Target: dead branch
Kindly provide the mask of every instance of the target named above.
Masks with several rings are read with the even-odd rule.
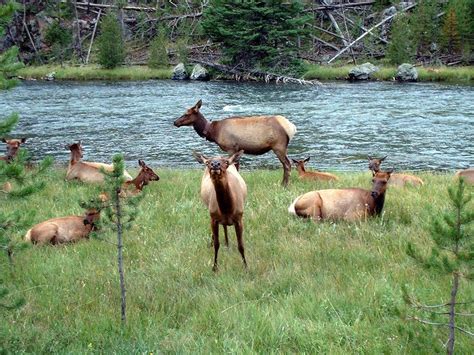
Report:
[[[405,8],[394,14],[387,17],[372,27],[343,49],[339,52],[332,58],[328,61],[328,65],[342,54],[351,48],[352,46],[363,38],[372,31],[383,24],[396,16],[401,12],[405,12],[416,6],[416,3]]]
[[[371,5],[375,3],[375,1],[367,1],[363,2],[350,3],[342,4],[324,4],[320,6],[311,8],[304,11],[311,12],[309,11],[314,12],[327,10],[331,10],[341,8],[343,8],[358,7]]]
[[[417,317],[409,317],[408,320],[414,320],[424,324],[432,325],[437,326],[451,327],[451,325],[447,323],[443,323],[433,322],[427,320],[421,319]],[[474,333],[470,331],[460,327],[456,326],[454,326],[454,328],[470,336],[474,336]]]
[[[100,18],[102,10],[103,9],[99,9],[98,15],[95,22],[92,34],[91,40],[88,51],[86,59],[85,64],[88,64],[91,51],[94,40],[95,35],[96,31]]]

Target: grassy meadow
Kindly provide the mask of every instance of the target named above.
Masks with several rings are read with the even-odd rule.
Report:
[[[337,173],[342,179],[334,183],[297,181],[295,170],[288,190],[280,186],[282,171],[245,170],[241,173],[247,183],[249,192],[244,218],[244,238],[249,269],[245,271],[237,247],[233,228],[229,229],[230,249],[221,244],[218,273],[212,273],[213,250],[210,246],[210,218],[198,195],[202,170],[155,169],[161,179],[148,186],[134,227],[124,233],[124,260],[127,291],[127,323],[123,327],[120,320],[120,295],[116,255],[116,237],[110,229],[99,232],[97,237],[71,245],[32,247],[16,254],[12,274],[5,255],[0,255],[1,275],[14,297],[25,296],[26,306],[16,311],[0,310],[0,353],[151,353],[369,353],[374,354],[441,353],[448,336],[448,328],[428,326],[406,319],[416,312],[403,303],[401,288],[403,284],[426,304],[446,303],[450,298],[451,278],[420,268],[404,252],[409,240],[427,254],[432,243],[427,230],[431,215],[445,209],[448,204],[447,186],[452,185],[452,174],[419,173],[426,183],[422,188],[388,189],[383,216],[358,223],[328,222],[318,224],[295,218],[287,213],[288,205],[301,193],[318,188],[359,186],[370,188],[370,173]],[[53,217],[83,213],[77,200],[90,198],[98,189],[78,183],[64,181],[65,169],[57,168],[47,177],[48,188],[26,200],[0,206],[1,211],[28,208],[37,209],[35,223]],[[457,333],[456,352],[464,355],[473,351],[472,338]],[[473,300],[474,286],[463,279],[460,284],[459,301]],[[472,330],[472,318],[463,318],[458,325]],[[416,314],[423,318],[438,322],[445,318]],[[20,230],[17,237],[23,236],[26,230]]]

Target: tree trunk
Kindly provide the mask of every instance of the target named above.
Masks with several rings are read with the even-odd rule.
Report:
[[[454,271],[453,278],[453,284],[451,292],[450,308],[449,315],[449,324],[450,332],[449,339],[447,345],[447,353],[450,355],[454,354],[455,331],[455,313],[456,295],[458,290],[459,280],[459,273]]]
[[[121,219],[122,215],[120,198],[119,193],[120,195],[120,187],[116,191],[116,197],[115,195],[116,203],[116,223],[117,227],[118,247],[118,267],[120,280],[121,298],[121,319],[125,324],[126,318],[126,291],[124,278],[123,263],[123,235]]]

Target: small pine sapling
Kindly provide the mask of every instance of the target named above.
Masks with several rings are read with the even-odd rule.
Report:
[[[125,180],[123,175],[124,171],[124,160],[122,155],[115,155],[113,158],[113,171],[109,172],[102,169],[102,172],[105,176],[105,193],[101,196],[107,196],[104,202],[104,198],[100,201],[94,201],[87,208],[99,208],[103,210],[105,217],[101,222],[100,227],[105,227],[110,226],[117,234],[117,248],[118,254],[117,256],[121,295],[121,319],[125,324],[126,318],[126,289],[123,262],[123,232],[131,228],[138,213],[138,205],[144,195],[143,193],[135,197],[124,198],[120,197],[123,185]]]
[[[409,318],[426,324],[449,327],[449,336],[446,346],[448,354],[454,354],[455,332],[457,330],[464,334],[474,336],[473,332],[458,326],[456,316],[473,316],[472,312],[458,312],[455,307],[472,303],[472,299],[465,302],[458,302],[456,298],[458,293],[461,277],[469,281],[474,280],[474,272],[472,268],[474,264],[474,250],[473,229],[471,224],[474,220],[474,210],[471,203],[472,193],[466,186],[464,180],[460,179],[457,186],[448,188],[449,200],[452,210],[446,212],[440,217],[434,217],[430,230],[431,237],[435,243],[431,250],[430,256],[423,256],[410,242],[407,247],[407,254],[424,267],[444,275],[452,275],[451,297],[449,301],[440,305],[426,305],[419,302],[403,288],[405,302],[420,311],[429,313],[433,316],[443,315],[449,317],[448,322],[435,322],[414,316]],[[445,307],[449,308],[442,311],[437,310]]]

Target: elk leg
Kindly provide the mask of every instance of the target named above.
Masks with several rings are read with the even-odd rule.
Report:
[[[219,225],[217,221],[213,219],[211,219],[211,225],[213,237],[213,242],[215,254],[214,256],[214,260],[213,271],[215,272],[218,270],[217,261],[219,246]]]
[[[237,222],[235,222],[235,228],[237,239],[238,245],[238,249],[242,257],[244,264],[245,268],[247,268],[247,264],[244,252],[243,232],[243,221],[241,220]]]
[[[225,239],[226,246],[228,249],[229,245],[228,236],[228,232],[227,225],[223,225],[224,229]]]
[[[286,187],[288,184],[291,171],[291,162],[287,156],[286,153],[286,148],[284,151],[276,150],[274,150],[274,152],[282,164],[283,165],[284,173],[283,178],[282,185]]]

